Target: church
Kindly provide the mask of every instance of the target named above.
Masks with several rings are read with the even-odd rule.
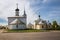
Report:
[[[51,29],[52,27],[51,23],[48,21],[41,19],[40,14],[36,20],[35,20],[33,24],[31,23],[28,24],[28,28],[31,29],[43,30]]]
[[[34,24],[33,29],[50,29],[52,27],[50,22],[48,21],[47,23],[47,21],[40,18],[40,15],[39,15],[37,20],[35,20]]]
[[[24,14],[21,16],[19,16],[19,10],[18,5],[17,3],[17,8],[15,10],[15,16],[11,17],[8,17],[8,29],[26,29],[27,28],[26,24],[27,26],[27,16],[24,8]]]
[[[8,29],[27,29],[27,16],[24,8],[24,13],[21,17],[19,14],[19,10],[18,5],[17,3],[17,8],[15,10],[15,16],[12,17],[8,17]],[[33,25],[31,24],[29,24],[28,28],[31,29],[31,28],[34,29],[50,29],[51,28],[51,24],[48,20],[48,23],[47,21],[40,18],[40,16],[39,14],[37,21],[36,19]],[[30,27],[29,28],[29,26],[30,26]]]

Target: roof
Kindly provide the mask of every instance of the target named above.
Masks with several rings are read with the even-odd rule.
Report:
[[[39,24],[45,24],[41,21],[39,22],[37,23]]]
[[[9,24],[26,24],[24,23],[20,20],[16,19]]]
[[[10,18],[27,18],[23,16],[13,16],[11,17],[7,17]]]
[[[46,21],[41,19],[38,19],[34,21],[36,22],[34,23],[39,24],[45,24],[46,22]]]

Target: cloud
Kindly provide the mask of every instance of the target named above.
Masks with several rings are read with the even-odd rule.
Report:
[[[43,0],[43,3],[47,3],[49,1],[47,0]]]
[[[7,22],[7,21],[1,18],[0,19],[0,23],[2,23]]]
[[[4,20],[8,21],[7,17],[11,16],[15,16],[16,3],[18,3],[20,5],[18,6],[20,10],[19,13],[20,11],[20,16],[23,15],[24,9],[24,5],[25,7],[26,12],[27,16],[27,20],[29,24],[29,22],[33,23],[35,19],[37,19],[39,14],[40,16],[41,14],[41,18],[46,20],[50,20],[50,21],[54,19],[57,19],[59,22],[60,18],[59,19],[60,13],[59,15],[60,11],[59,13],[60,9],[60,7],[59,3],[60,5],[60,0],[0,0],[0,6],[1,4],[0,9],[0,18],[4,19]],[[6,23],[8,22],[3,22]],[[1,23],[0,22],[0,24],[1,24]]]
[[[18,6],[20,10],[20,15],[19,13],[20,16],[23,15],[24,9],[24,5],[25,7],[25,8],[27,16],[27,23],[31,22],[32,24],[33,22],[36,18],[37,16],[32,10],[30,6],[30,5],[29,1],[25,0],[0,0],[0,5],[1,3],[0,10],[0,14],[1,12],[0,17],[0,19],[1,17],[3,21],[4,20],[8,21],[8,19],[7,18],[11,16],[15,16],[16,3],[20,4]],[[9,24],[6,22],[1,23],[0,21],[0,24]]]
[[[35,13],[35,14],[39,15],[40,14],[41,15],[43,19],[52,21],[53,20],[58,20],[56,21],[60,22],[59,20],[60,20],[59,16],[60,18],[60,0],[41,0],[43,1],[39,0],[33,0],[33,2],[29,2],[32,4],[30,4],[32,9]]]
[[[56,16],[60,17],[60,11],[51,11],[49,14],[49,16],[54,17],[58,17]]]
[[[1,18],[0,19],[0,25],[6,25],[7,23],[7,21],[5,19]]]

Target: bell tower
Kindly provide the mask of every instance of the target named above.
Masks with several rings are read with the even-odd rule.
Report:
[[[17,7],[15,10],[15,16],[19,16],[19,14],[18,3],[17,4],[16,3]]]

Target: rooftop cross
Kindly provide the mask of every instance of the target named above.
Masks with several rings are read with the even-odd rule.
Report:
[[[18,8],[18,3],[16,4],[17,6],[17,10]]]
[[[19,11],[18,6],[18,2],[16,5],[17,7],[15,11]]]

